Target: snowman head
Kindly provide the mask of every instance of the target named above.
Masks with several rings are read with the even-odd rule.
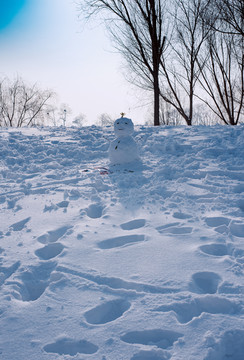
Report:
[[[114,122],[114,129],[116,137],[127,136],[131,136],[134,131],[134,125],[131,119],[121,117]]]

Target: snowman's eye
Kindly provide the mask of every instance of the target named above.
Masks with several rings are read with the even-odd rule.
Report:
[[[119,122],[117,122],[117,125],[119,125]]]
[[[126,121],[125,124],[128,124]]]

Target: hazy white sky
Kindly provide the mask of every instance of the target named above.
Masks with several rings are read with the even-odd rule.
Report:
[[[137,123],[143,123],[145,110],[139,107],[146,99],[140,99],[140,93],[123,79],[122,60],[120,55],[115,53],[102,26],[89,25],[85,26],[78,18],[78,14],[73,0],[0,0],[0,46],[1,50],[0,63],[0,76],[6,75],[12,78],[18,74],[28,81],[33,82],[38,82],[43,89],[50,88],[58,93],[60,103],[67,103],[71,108],[73,117],[81,113],[85,114],[89,123],[94,123],[100,114],[107,113],[116,118],[123,111]]]

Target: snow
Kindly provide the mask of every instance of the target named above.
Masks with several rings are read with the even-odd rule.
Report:
[[[99,169],[109,167],[108,148],[114,137],[113,127],[103,129],[94,126],[82,128],[33,128],[13,129],[1,128],[0,136],[0,360],[55,360],[88,360],[240,360],[244,359],[244,182],[244,127],[136,127],[134,137],[139,149],[141,165],[128,172],[125,166],[113,167],[113,172],[102,173]]]

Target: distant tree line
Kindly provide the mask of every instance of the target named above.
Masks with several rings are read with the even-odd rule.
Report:
[[[46,90],[44,91],[38,88],[37,84],[31,85],[27,85],[22,78],[18,77],[12,81],[5,77],[0,82],[0,127],[17,127],[37,125],[41,125],[44,121],[50,101],[54,94],[52,91]]]
[[[0,79],[0,127],[12,127],[35,126],[41,126],[45,125],[54,126],[60,126],[58,125],[66,126],[69,119],[69,126],[70,124],[70,116],[72,112],[68,104],[61,104],[59,108],[55,105],[56,95],[53,91],[40,89],[37,84],[31,85],[28,84],[19,76],[12,80],[6,77]],[[79,114],[72,120],[72,125],[77,126],[82,126],[85,119],[85,115]]]
[[[166,114],[174,114],[174,118],[177,123],[180,117],[188,125],[192,125],[201,103],[208,107],[215,118],[223,123],[230,125],[236,125],[243,121],[244,112],[244,0],[83,0],[80,4],[79,11],[85,12],[89,18],[96,15],[102,16],[112,37],[114,45],[125,58],[129,69],[128,74],[129,81],[136,85],[152,92],[154,101],[154,125],[167,122],[169,118]]]

